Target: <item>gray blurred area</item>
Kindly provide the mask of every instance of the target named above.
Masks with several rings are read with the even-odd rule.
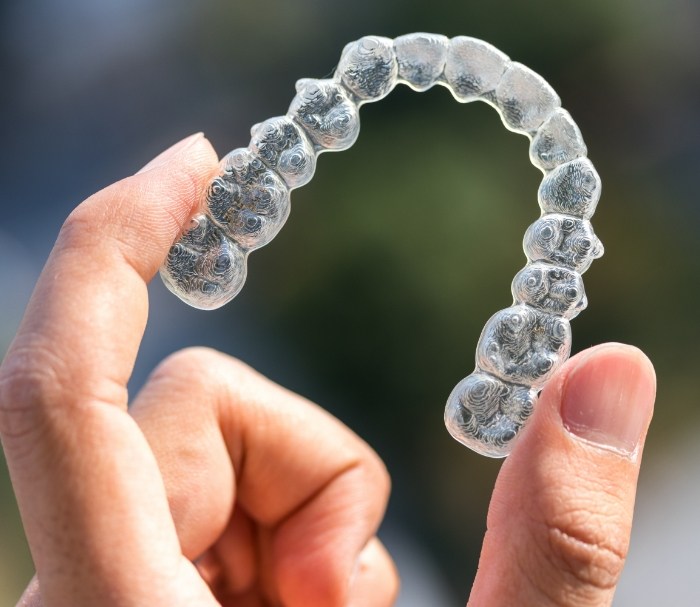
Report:
[[[691,568],[700,534],[700,455],[692,429],[699,421],[700,315],[700,207],[697,193],[700,141],[700,4],[694,0],[631,0],[564,3],[555,0],[403,3],[394,0],[225,2],[218,0],[24,0],[0,5],[0,325],[0,356],[4,353],[20,321],[22,310],[64,218],[85,196],[135,171],[167,146],[193,132],[204,131],[221,154],[247,144],[251,125],[286,111],[298,78],[328,76],[347,42],[369,33],[393,37],[415,31],[481,37],[542,75],[553,85],[583,132],[591,157],[603,180],[603,197],[592,222],[607,251],[585,276],[589,307],[572,325],[575,351],[603,341],[625,341],[645,349],[657,367],[659,386],[656,417],[645,454],[632,554],[615,604],[620,607],[666,604],[681,607],[700,604]],[[418,95],[401,86],[384,101],[363,107],[361,136],[351,151],[322,155],[313,183],[293,193],[291,219],[272,244],[252,255],[245,291],[229,305],[210,314],[187,308],[155,281],[150,288],[152,314],[130,389],[135,392],[158,361],[182,346],[208,345],[237,356],[279,382],[328,408],[372,444],[387,463],[395,484],[383,535],[405,578],[399,607],[464,605],[476,568],[490,492],[500,464],[466,451],[448,437],[442,422],[443,403],[455,383],[472,370],[477,337],[489,315],[510,304],[509,281],[525,261],[520,245],[525,228],[538,216],[536,193],[541,174],[529,164],[527,140],[505,130],[495,112],[484,104],[459,105],[442,87]],[[12,605],[33,571],[4,463],[0,468],[0,605]]]

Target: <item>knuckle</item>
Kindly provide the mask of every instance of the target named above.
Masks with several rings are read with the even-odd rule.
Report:
[[[98,222],[99,218],[95,216],[94,206],[90,203],[91,199],[88,199],[76,207],[68,216],[61,227],[57,241],[58,245],[62,248],[80,248],[85,242],[87,238],[92,239],[92,235],[99,231],[100,226]]]
[[[364,501],[373,513],[372,517],[378,519],[382,516],[390,497],[392,481],[387,467],[377,453],[368,445],[360,440],[359,447],[355,444],[347,454],[348,458],[348,463],[343,474],[347,475],[348,479],[360,489],[364,497]]]
[[[116,379],[105,376],[94,377],[88,370],[69,366],[69,362],[62,354],[61,349],[39,333],[26,332],[15,344],[0,368],[0,433],[7,444],[26,444],[26,439],[57,424],[70,423],[78,410],[83,410],[86,405],[101,403],[126,407],[127,397],[126,387]]]
[[[565,585],[582,593],[591,592],[610,591],[617,585],[626,559],[628,544],[625,534],[620,532],[620,526],[610,519],[587,511],[571,511],[566,514],[551,518],[545,522],[545,531],[542,551],[556,572],[564,578]]]
[[[392,483],[390,474],[385,464],[378,454],[369,446],[367,448],[369,452],[368,457],[368,465],[371,472],[374,483],[375,490],[383,497],[384,501],[388,501],[391,490]]]
[[[160,379],[164,377],[184,377],[189,381],[204,384],[210,383],[215,375],[219,375],[222,365],[226,362],[229,374],[241,372],[245,365],[236,359],[228,357],[214,349],[203,347],[189,347],[175,352],[163,360],[153,373],[153,379]]]
[[[143,239],[133,237],[134,232],[140,233],[144,231],[143,218],[140,216],[136,198],[128,187],[124,187],[124,182],[119,182],[101,191],[94,194],[77,206],[68,216],[61,227],[57,241],[57,247],[63,254],[67,252],[82,255],[85,249],[107,251],[111,254],[116,250],[121,254],[129,265],[136,266],[135,260],[143,256]]]
[[[175,352],[166,357],[157,367],[155,374],[186,374],[190,373],[195,374],[208,371],[209,367],[208,363],[213,355],[206,348],[190,347]]]
[[[11,373],[3,373],[0,379],[0,435],[6,444],[12,441],[22,440],[36,428],[36,419],[34,403],[38,400],[35,395],[41,392],[42,377],[30,372],[13,372]]]
[[[173,353],[163,360],[152,373],[148,383],[154,385],[167,386],[168,388],[212,397],[212,402],[218,402],[221,396],[240,383],[243,378],[252,373],[252,369],[239,360],[235,359],[213,349],[204,347],[189,347]]]
[[[27,347],[17,344],[0,368],[0,434],[8,447],[12,443],[20,442],[43,427],[50,403],[56,402],[57,394],[60,389],[60,362],[50,349],[37,345]]]

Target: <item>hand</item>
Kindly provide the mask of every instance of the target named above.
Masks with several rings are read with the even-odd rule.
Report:
[[[490,504],[486,534],[477,575],[469,604],[473,607],[511,606],[564,607],[604,607],[610,605],[626,557],[630,536],[636,487],[644,441],[653,410],[656,386],[654,370],[649,360],[637,349],[619,344],[607,344],[582,352],[568,361],[544,389],[528,426],[501,468]]]
[[[393,603],[398,583],[392,562],[375,535],[388,498],[389,480],[382,462],[365,443],[320,408],[279,387],[228,356],[204,349],[185,350],[163,361],[128,410],[126,388],[147,319],[147,281],[154,275],[219,163],[206,139],[197,135],[172,148],[136,175],[102,190],[79,206],[66,221],[33,295],[18,334],[0,370],[0,432],[41,589],[33,582],[20,604],[60,607],[265,605],[385,607]]]
[[[216,167],[216,156],[204,139],[195,137],[175,146],[136,175],[106,189],[79,206],[66,223],[30,303],[23,325],[0,371],[0,431],[41,586],[44,606],[199,605],[379,606],[392,604],[398,583],[390,559],[374,536],[387,499],[389,480],[376,455],[352,433],[315,406],[269,382],[240,363],[210,350],[186,350],[164,361],[126,413],[126,385],[146,321],[146,282],[155,272]],[[546,387],[531,422],[501,470],[492,500],[480,566],[470,600],[472,607],[527,606],[609,606],[628,545],[638,467],[653,404],[655,383],[652,366],[639,350],[615,344],[595,348],[572,358]],[[42,605],[37,582],[33,582],[20,603],[26,607]]]

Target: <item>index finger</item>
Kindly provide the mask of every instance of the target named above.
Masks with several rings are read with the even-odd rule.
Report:
[[[143,587],[134,581],[146,575],[156,587],[165,589],[175,570],[182,574],[182,558],[158,466],[141,432],[126,411],[127,385],[146,322],[148,306],[146,284],[159,267],[217,168],[216,154],[202,135],[196,135],[171,148],[137,174],[102,190],[80,205],[65,223],[37,285],[16,338],[0,368],[0,434],[29,544],[47,604],[67,604],[79,594],[89,604],[105,604],[104,596],[139,604]],[[84,576],[88,564],[95,571],[110,571],[110,576]]]
[[[34,394],[31,400],[37,405],[60,398],[63,408],[77,400],[93,399],[125,407],[127,403],[125,386],[130,376],[147,317],[148,305],[146,285],[158,269],[171,245],[192,213],[208,179],[216,169],[217,158],[213,149],[200,133],[173,146],[135,175],[112,185],[90,197],[76,208],[65,222],[34,291],[18,333],[3,366],[3,384],[17,376],[31,375],[35,390],[50,390],[52,398],[46,399],[44,394]],[[11,436],[22,428],[14,428],[13,416],[5,416],[4,434]]]

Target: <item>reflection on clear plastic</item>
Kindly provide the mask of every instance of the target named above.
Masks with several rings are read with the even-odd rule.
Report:
[[[438,84],[447,88],[459,102],[483,101],[496,108],[507,128],[530,138],[530,161],[545,173],[537,197],[543,214],[526,230],[523,245],[529,263],[512,279],[513,306],[496,313],[486,324],[477,347],[475,371],[458,383],[448,400],[444,419],[452,436],[472,449],[489,457],[507,456],[537,401],[538,391],[569,355],[571,345],[570,320],[588,305],[581,276],[604,250],[589,221],[600,198],[601,181],[590,160],[581,133],[551,86],[540,76],[484,41],[463,36],[450,39],[438,34],[416,33],[392,39],[369,35],[345,46],[333,79],[300,79],[286,116],[272,118],[252,127],[250,147],[234,150],[221,161],[221,169],[208,188],[202,212],[172,248],[160,272],[167,287],[188,304],[204,309],[218,308],[234,298],[245,282],[247,254],[271,241],[286,221],[290,208],[290,190],[306,184],[314,175],[318,153],[348,149],[359,136],[359,106],[383,98],[400,82],[420,92]]]

